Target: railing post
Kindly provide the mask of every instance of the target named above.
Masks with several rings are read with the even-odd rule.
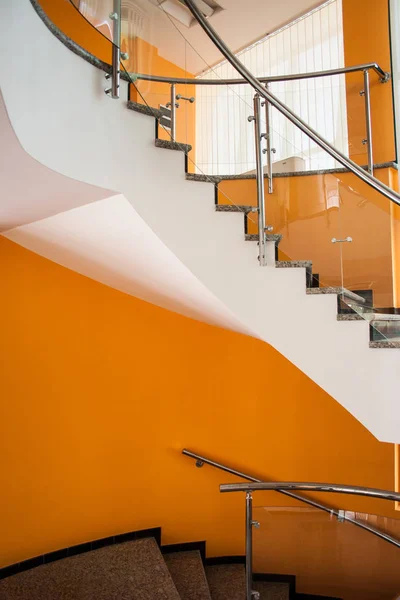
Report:
[[[171,121],[171,137],[172,141],[176,141],[176,106],[177,108],[176,101],[176,84],[173,83],[171,84],[170,93]]]
[[[271,112],[270,103],[265,99],[265,109],[266,131],[266,151],[265,149],[267,160],[268,189],[269,194],[273,193],[273,185],[272,162],[271,134]],[[266,82],[265,86],[268,92],[269,90],[270,84]]]
[[[105,93],[109,95],[114,99],[118,99],[120,95],[120,67],[121,53],[120,49],[121,45],[121,0],[113,0],[113,11],[110,15],[110,18],[113,22],[112,66],[111,81],[111,88],[106,89]]]
[[[247,491],[246,496],[246,600],[252,600],[252,530],[253,526],[252,513],[252,493]]]
[[[261,127],[261,100],[259,94],[255,94],[253,103],[254,105],[254,116],[248,117],[249,122],[254,121],[255,137],[256,165],[257,197],[258,222],[259,236],[259,262],[260,266],[266,266],[266,247],[265,224],[265,208],[264,185],[264,175],[262,161],[262,151],[261,144],[262,140]]]
[[[364,89],[362,94],[364,97],[365,105],[366,127],[366,137],[362,143],[367,145],[368,161],[368,171],[372,176],[374,171],[373,155],[372,140],[372,131],[371,110],[370,87],[369,69],[365,69],[363,73],[364,73]]]

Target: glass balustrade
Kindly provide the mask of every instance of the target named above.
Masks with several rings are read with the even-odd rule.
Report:
[[[283,582],[285,577],[295,576],[296,593],[348,600],[394,600],[400,592],[399,548],[346,521],[346,517],[356,518],[400,539],[400,520],[368,514],[340,511],[340,517],[309,507],[257,506],[257,496],[254,499],[253,518],[260,526],[253,528],[253,589],[261,591],[261,600],[267,596],[263,596],[262,574],[274,574],[280,576]]]
[[[368,322],[371,342],[376,346],[398,343],[400,331],[398,310],[399,284],[396,269],[400,245],[399,207],[340,166],[327,152],[321,149],[276,109],[264,104],[260,113],[260,130],[269,136],[271,153],[262,152],[262,165],[265,177],[265,224],[268,233],[276,234],[278,267],[300,265],[306,268],[305,283],[310,293],[338,292],[338,320],[364,320]],[[249,241],[259,239],[255,130],[252,120],[254,113],[254,92],[250,85],[225,82],[241,77],[196,24],[193,28],[193,18],[185,6],[177,15],[168,4],[143,0],[134,7],[122,6],[121,23],[122,76],[129,81],[129,98],[134,103],[146,105],[158,119],[157,136],[162,140],[178,142],[187,156],[187,172],[216,186],[216,209],[220,211],[239,211],[244,213],[243,231]],[[256,76],[267,77],[342,67],[343,50],[339,0],[335,0],[293,25],[263,39],[237,55]],[[347,82],[343,74],[316,78],[269,82],[267,88],[345,154],[355,154],[346,133],[355,112],[346,110]],[[114,1],[70,0],[69,5],[97,35],[96,42],[86,35],[94,53],[103,43],[112,41]],[[375,170],[375,176],[394,190],[397,185],[395,171],[389,167]],[[359,110],[364,115],[363,72],[351,73],[351,86],[358,86]],[[356,153],[362,163],[367,156],[361,141]],[[375,89],[379,75],[371,69],[370,80]],[[290,61],[281,62],[291,43]],[[214,21],[217,33],[222,23],[216,16]],[[264,137],[261,142],[263,152],[268,148]],[[329,49],[329,60],[324,57]]]

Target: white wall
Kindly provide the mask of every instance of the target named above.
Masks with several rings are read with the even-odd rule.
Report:
[[[0,77],[5,102],[14,128],[24,148],[40,162],[68,176],[109,189],[118,190],[163,243],[236,318],[239,323],[276,348],[344,406],[380,440],[400,442],[400,411],[398,392],[400,385],[399,352],[395,350],[371,350],[368,346],[368,324],[364,322],[336,322],[336,295],[310,296],[305,294],[305,274],[303,269],[259,268],[257,261],[257,246],[243,240],[243,216],[236,213],[215,213],[213,185],[185,180],[183,154],[154,147],[154,123],[151,118],[128,111],[123,101],[112,101],[103,94],[104,80],[101,73],[65,48],[46,28],[33,10],[28,0],[15,0],[4,5],[0,29],[0,54],[14,59],[0,62]],[[29,248],[33,224],[10,232],[9,237]],[[27,55],[35,68],[25,69]],[[89,235],[92,222],[88,221],[86,230]],[[51,247],[47,246],[46,255],[51,258]],[[25,98],[29,89],[29,103]]]

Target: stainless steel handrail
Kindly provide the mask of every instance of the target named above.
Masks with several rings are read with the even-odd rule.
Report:
[[[287,489],[283,489],[277,488],[277,492],[306,504],[320,510],[331,514],[361,528],[395,546],[400,548],[400,541],[393,537],[373,527],[347,515],[343,515],[338,509],[333,509],[318,502],[295,493]],[[183,449],[182,454],[195,460],[197,465],[200,466],[207,464],[215,468],[231,474],[254,483],[263,483],[262,480],[222,464],[206,457],[193,452],[187,449]]]
[[[352,486],[340,484],[305,482],[259,482],[257,483],[227,484],[221,484],[220,489],[221,493],[230,492],[273,491],[291,490],[339,493],[369,497],[400,502],[400,493],[384,490],[359,486]]]
[[[386,72],[376,63],[367,63],[365,64],[342,68],[322,71],[265,77],[258,78],[258,81],[264,83],[282,82],[294,80],[300,80],[314,78],[318,78],[356,72],[362,72],[366,70],[373,70],[379,77],[381,82],[385,83],[389,81],[391,77],[390,73]],[[136,80],[151,81],[165,83],[186,84],[195,85],[241,85],[250,83],[245,79],[200,79],[158,76],[149,74],[135,74],[131,74]]]
[[[283,103],[273,94],[263,86],[261,82],[250,72],[232,52],[205,18],[193,0],[183,0],[186,5],[206,33],[220,51],[230,63],[261,97],[268,101],[282,114],[312,140],[338,162],[374,189],[395,203],[400,205],[400,195],[377,179],[338,150],[322,137],[296,114]]]

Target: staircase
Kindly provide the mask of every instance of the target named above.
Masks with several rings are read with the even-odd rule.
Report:
[[[243,600],[246,596],[244,557],[206,558],[206,543],[202,542],[160,546],[161,529],[156,528],[103,539],[58,551],[0,570],[0,600],[203,600]],[[322,596],[306,596],[296,593],[296,584],[294,576],[255,574],[253,590],[259,592],[261,600],[298,600],[306,598],[322,600]]]
[[[176,143],[154,139],[155,112],[140,105],[112,101],[103,94],[104,66],[67,40],[47,22],[44,15],[34,11],[35,0],[17,0],[6,4],[0,37],[0,54],[15,56],[12,65],[3,60],[0,69],[3,95],[11,124],[24,150],[42,164],[68,178],[110,191],[111,197],[76,207],[71,196],[71,207],[59,205],[55,194],[51,216],[40,216],[41,198],[36,198],[36,221],[23,223],[4,233],[9,239],[70,269],[165,308],[255,337],[271,345],[331,395],[381,441],[399,443],[400,415],[397,391],[400,385],[399,356],[396,343],[369,339],[370,324],[366,320],[338,318],[338,295],[342,295],[342,289],[310,287],[311,264],[307,261],[275,263],[277,237],[268,238],[269,267],[259,268],[257,244],[244,232],[243,214],[216,207],[214,181],[186,173],[188,148]],[[22,50],[16,54],[15,47],[26,48],[38,68],[26,71]],[[362,303],[361,299],[350,292],[344,292],[354,303]],[[127,95],[128,85],[121,81],[121,96]],[[29,92],[29,101],[21,91],[21,85]],[[17,78],[14,73],[24,73],[24,78]]]

